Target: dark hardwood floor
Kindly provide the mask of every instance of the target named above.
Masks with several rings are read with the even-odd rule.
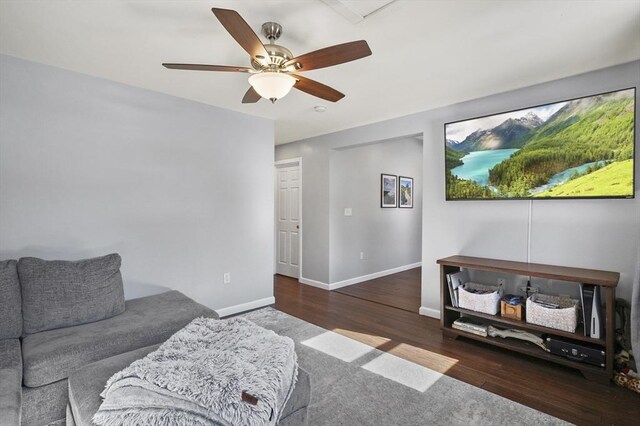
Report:
[[[417,313],[421,305],[421,268],[419,267],[391,275],[340,288],[332,291],[354,297]]]
[[[576,424],[638,425],[640,421],[640,395],[612,384],[608,386],[586,381],[578,371],[462,338],[455,340],[442,338],[438,320],[382,304],[373,302],[333,291],[328,291],[300,284],[294,279],[277,275],[274,280],[276,308],[306,321],[336,332],[397,356],[425,366],[480,388]]]

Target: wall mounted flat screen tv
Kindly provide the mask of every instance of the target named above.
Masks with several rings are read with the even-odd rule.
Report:
[[[605,93],[445,124],[446,200],[524,199],[634,198],[635,106],[635,87],[617,91]]]

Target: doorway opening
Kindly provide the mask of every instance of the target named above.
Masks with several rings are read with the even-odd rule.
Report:
[[[330,289],[339,293],[417,313],[422,305],[421,291],[422,285],[421,261],[422,257],[422,239],[423,149],[423,134],[419,133],[335,149],[330,154],[330,172],[331,225],[330,232]]]

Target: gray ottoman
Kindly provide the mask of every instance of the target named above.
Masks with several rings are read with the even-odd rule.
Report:
[[[67,426],[79,426],[92,425],[92,418],[99,408],[102,401],[100,395],[108,379],[117,372],[156,349],[160,345],[154,345],[101,360],[87,365],[71,374],[68,379],[69,402],[66,419]],[[299,369],[296,387],[283,411],[279,426],[295,426],[307,424],[307,409],[310,399],[310,382],[308,374],[304,370]]]

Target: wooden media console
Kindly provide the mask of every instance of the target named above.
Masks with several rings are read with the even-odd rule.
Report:
[[[587,379],[607,383],[613,375],[613,362],[615,346],[615,289],[619,280],[619,273],[615,272],[550,265],[463,256],[453,256],[437,260],[440,266],[441,294],[441,326],[444,337],[455,338],[461,336],[559,364],[579,369]],[[447,279],[447,274],[458,272],[461,268],[473,270],[491,271],[522,276],[543,278],[581,284],[590,284],[599,286],[604,302],[603,313],[605,324],[604,338],[595,339],[584,335],[582,323],[573,333],[528,323],[526,321],[503,317],[499,314],[491,315],[456,307],[451,300]],[[481,336],[452,328],[452,323],[463,315],[470,317],[486,324],[504,328],[513,328],[527,331],[540,335],[554,336],[580,343],[582,342],[602,348],[605,352],[606,362],[604,368],[575,361],[564,357],[546,352],[534,344],[520,340]]]

